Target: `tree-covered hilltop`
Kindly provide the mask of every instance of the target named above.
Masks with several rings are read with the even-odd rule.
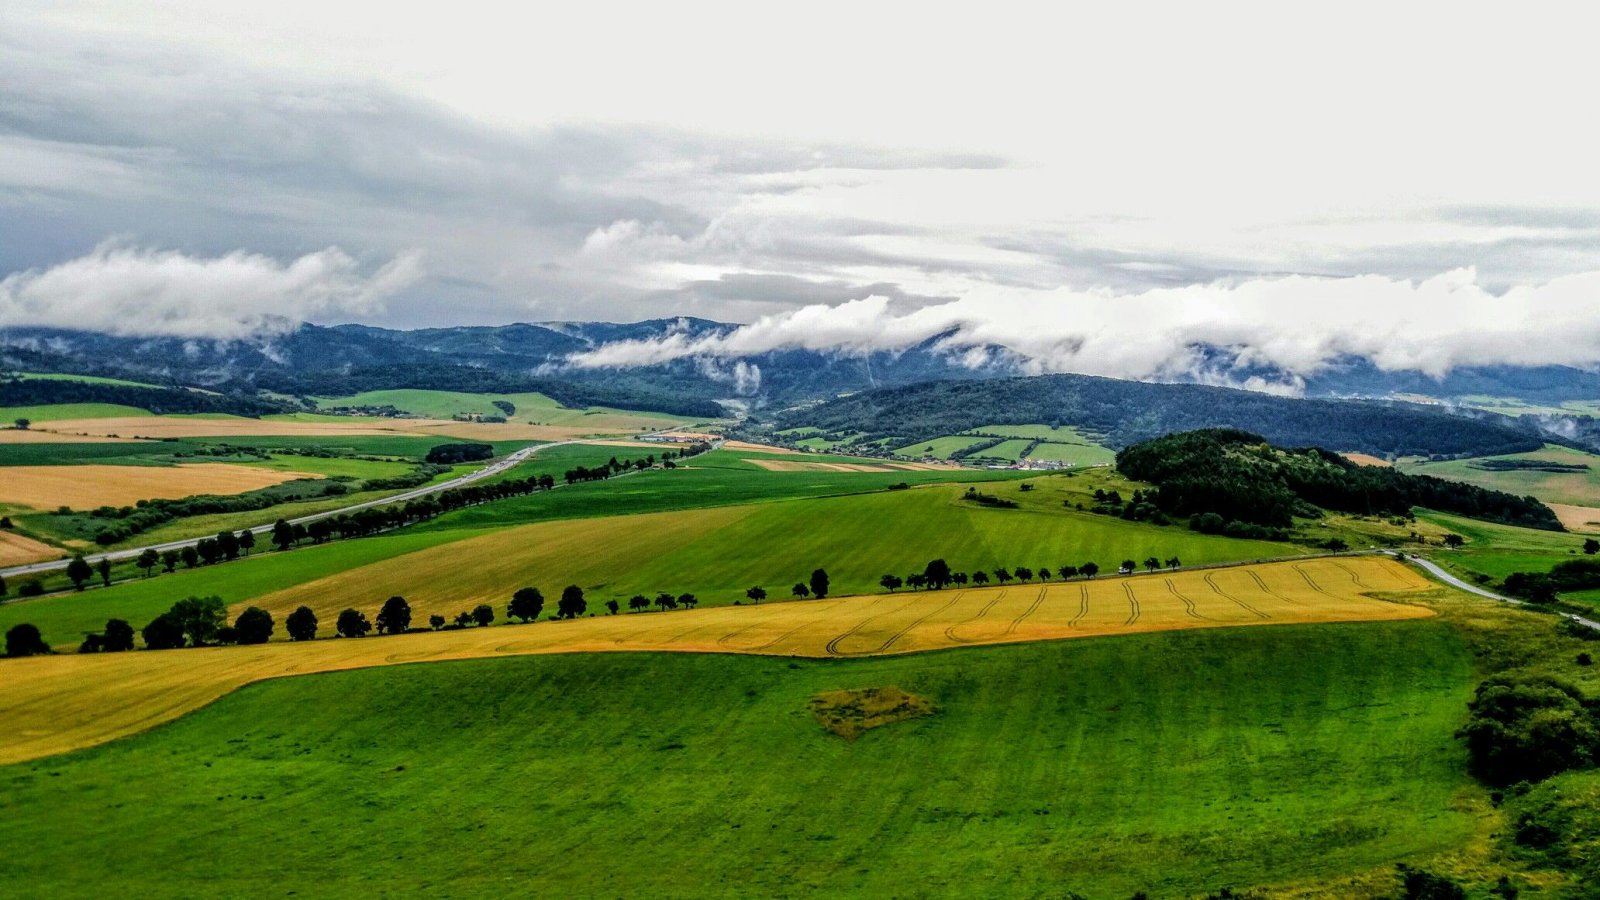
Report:
[[[55,404],[96,403],[116,404],[144,409],[157,414],[221,413],[249,417],[297,411],[298,407],[291,404],[250,394],[202,391],[176,387],[139,386],[68,380],[0,378],[0,407],[42,406]]]
[[[1129,446],[1118,453],[1117,468],[1126,476],[1158,486],[1145,499],[1170,516],[1198,516],[1212,514],[1224,520],[1287,528],[1295,515],[1317,514],[1315,508],[1363,514],[1406,515],[1417,506],[1500,523],[1556,531],[1564,530],[1554,512],[1538,500],[1428,476],[1409,475],[1390,468],[1357,465],[1321,448],[1290,449],[1274,446],[1258,435],[1234,429],[1205,429],[1164,436]]]
[[[1079,375],[1047,375],[982,381],[938,382],[861,393],[778,415],[777,428],[813,427],[823,432],[862,433],[864,441],[893,437],[899,446],[992,424],[1030,424],[1069,425],[1102,435],[1109,446],[1120,447],[1161,435],[1210,427],[1234,427],[1261,434],[1280,446],[1320,446],[1385,455],[1492,455],[1537,450],[1549,439],[1505,416],[1463,417],[1432,407],[1376,401],[1301,399],[1241,390],[1189,384],[1155,384]]]

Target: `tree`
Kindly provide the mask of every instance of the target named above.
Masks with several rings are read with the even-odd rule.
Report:
[[[491,624],[495,618],[495,613],[493,607],[488,604],[479,604],[472,611],[472,619],[479,627],[485,627]]]
[[[101,579],[103,586],[107,587],[111,586],[112,566],[110,560],[105,557],[101,557],[96,564],[96,571]]]
[[[221,556],[229,560],[233,560],[239,558],[240,550],[237,537],[231,530],[224,530],[215,537],[216,542]]]
[[[286,618],[286,629],[292,641],[309,641],[315,638],[319,623],[318,618],[313,610],[306,606],[301,605]]]
[[[134,650],[135,631],[130,624],[124,620],[114,618],[107,621],[101,641],[101,649],[106,652],[124,652]]]
[[[1175,556],[1165,560],[1165,566],[1169,569],[1175,569],[1181,567],[1181,560]]]
[[[792,595],[796,598],[804,598],[808,596],[810,592],[808,587],[803,583],[796,583],[791,590]]]
[[[979,570],[972,574],[971,579],[974,584],[981,585],[985,585],[990,581],[990,577],[986,572]]]
[[[1041,567],[1037,574],[1041,581],[1049,581],[1053,573],[1048,567]]]
[[[272,540],[279,550],[287,550],[294,542],[293,527],[285,520],[281,518],[274,523],[272,531]]]
[[[1441,542],[1446,548],[1454,550],[1460,548],[1465,542],[1464,538],[1460,535],[1452,533],[1447,533],[1442,537]]]
[[[444,616],[437,614],[432,614],[429,618],[429,625],[432,630],[437,631],[443,628],[448,623]]]
[[[180,549],[180,556],[183,563],[186,568],[193,569],[198,565],[200,559],[198,551],[194,545],[187,545]]]
[[[7,585],[4,578],[0,576],[0,599],[6,598],[8,591]]]
[[[616,615],[620,609],[620,605],[616,599],[608,599],[605,605],[610,615]]]
[[[233,626],[237,634],[237,643],[243,645],[264,644],[269,640],[274,630],[274,621],[270,613],[258,607],[252,606],[246,609],[237,617]]]
[[[169,611],[160,615],[146,626],[141,632],[145,646],[152,650],[174,649],[183,647],[185,641],[183,629],[177,618]]]
[[[696,607],[698,603],[698,599],[693,593],[685,593],[678,596],[677,603],[687,609],[692,609]]]
[[[31,419],[24,417],[19,417],[14,420],[15,429],[22,430],[28,430],[31,425]]]
[[[175,603],[169,611],[192,646],[199,647],[215,639],[219,630],[226,624],[226,606],[218,596],[197,597],[191,596]]]
[[[160,555],[154,548],[145,548],[138,557],[136,561],[136,565],[139,569],[143,570],[146,577],[150,576],[153,570],[160,562]]]
[[[174,572],[181,558],[180,554],[177,551],[169,549],[161,552],[161,564],[163,569],[166,573],[170,573]]]
[[[11,657],[23,657],[39,655],[47,655],[53,653],[50,647],[43,641],[42,636],[37,627],[28,623],[21,623],[10,628],[6,634],[6,656]]]
[[[403,633],[409,629],[411,618],[411,608],[405,599],[400,596],[392,596],[384,604],[377,616],[375,622],[376,628],[379,634],[396,634]]]
[[[1097,564],[1093,562],[1086,562],[1078,567],[1078,572],[1087,578],[1092,579],[1099,572],[1099,568]]]
[[[1587,555],[1594,555],[1600,552],[1600,540],[1593,538],[1589,538],[1584,541],[1582,548],[1583,552]]]
[[[655,605],[663,611],[674,609],[678,606],[675,597],[669,593],[662,592],[655,599]]]
[[[1002,584],[1008,583],[1013,579],[1013,575],[1004,567],[995,569],[994,577]]]
[[[1497,675],[1480,684],[1469,706],[1469,719],[1458,735],[1465,738],[1469,756],[1469,768],[1477,778],[1496,786],[1539,780],[1569,769],[1592,766],[1600,756],[1600,729],[1581,692],[1572,685],[1545,675]]]
[[[767,597],[767,593],[761,586],[753,586],[746,590],[746,597],[754,603],[759,604],[759,602]]]
[[[1058,575],[1063,581],[1079,575],[1079,571],[1078,567],[1074,565],[1063,565],[1058,568]]]
[[[66,569],[67,577],[73,582],[75,589],[81,591],[92,576],[93,572],[90,565],[81,554],[73,556]]]
[[[565,619],[572,619],[582,615],[586,612],[587,606],[582,588],[574,584],[565,587],[558,603],[558,615]]]
[[[525,623],[536,620],[542,612],[545,601],[543,595],[537,588],[529,586],[520,589],[515,592],[507,608],[508,619],[514,617]]]
[[[892,592],[903,585],[903,581],[899,576],[891,574],[885,574],[880,579],[879,584],[888,591]]]
[[[627,602],[630,610],[636,612],[648,609],[650,605],[650,599],[641,594],[636,594]]]
[[[1131,559],[1125,559],[1119,567],[1119,573],[1124,574],[1130,573],[1137,568],[1137,562]]]
[[[1017,580],[1024,582],[1031,581],[1034,576],[1034,572],[1029,567],[1018,567],[1012,571],[1014,576]]]
[[[336,631],[341,637],[350,638],[357,638],[366,636],[371,630],[372,626],[365,615],[359,611],[352,608],[347,608],[340,613],[336,621]]]
[[[244,553],[247,557],[256,544],[255,533],[247,528],[238,533],[236,540],[238,546]]]
[[[1160,559],[1154,556],[1150,556],[1144,562],[1144,566],[1149,572],[1153,572],[1160,568],[1162,564]]]
[[[914,590],[925,588],[928,584],[927,577],[924,573],[916,572],[907,576],[905,580],[906,585]]]
[[[968,575],[964,572],[956,572],[952,574],[952,580],[958,585],[965,586],[968,582]]]
[[[454,616],[453,623],[456,628],[464,628],[472,624],[473,620],[471,611],[463,611]]]
[[[809,583],[811,594],[817,599],[825,599],[829,592],[830,582],[828,574],[823,568],[816,568],[810,576]]]
[[[1334,553],[1341,553],[1349,550],[1349,545],[1341,538],[1335,537],[1330,539],[1324,544],[1325,548]]]
[[[951,581],[951,571],[949,566],[943,558],[938,558],[927,563],[922,573],[929,587],[935,590],[945,588]]]

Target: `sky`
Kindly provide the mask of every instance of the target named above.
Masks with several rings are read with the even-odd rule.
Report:
[[[933,337],[976,362],[995,346],[1015,351],[1032,370],[1152,377],[1180,372],[1204,343],[1305,376],[1346,355],[1439,375],[1462,364],[1600,363],[1600,178],[1594,177],[1592,14],[1579,5],[1279,4],[798,4],[525,4],[119,2],[0,0],[0,323],[217,338],[258,338],[295,321],[413,326],[693,316],[749,325],[728,337],[605,347],[573,363],[617,366],[675,357],[731,357],[782,347],[898,349]]]

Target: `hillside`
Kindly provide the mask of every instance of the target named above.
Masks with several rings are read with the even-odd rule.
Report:
[[[1473,419],[1451,414],[1439,408],[1388,402],[1292,398],[1234,389],[1197,385],[1143,383],[1080,375],[1049,375],[981,381],[941,382],[866,392],[779,414],[774,423],[777,429],[811,428],[830,433],[857,433],[861,443],[893,439],[896,447],[993,423],[1067,425],[1102,435],[1109,446],[1120,447],[1164,434],[1210,427],[1233,427],[1259,434],[1282,446],[1319,446],[1397,456],[1454,456],[1525,452],[1543,447],[1545,438],[1510,417],[1485,415]]]

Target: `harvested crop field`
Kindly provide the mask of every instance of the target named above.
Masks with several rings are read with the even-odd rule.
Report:
[[[641,614],[603,615],[570,621],[411,634],[406,636],[103,655],[67,655],[7,660],[0,715],[10,726],[0,737],[0,765],[94,745],[168,721],[256,680],[391,664],[532,654],[613,651],[719,652],[823,658],[857,658],[969,646],[1186,629],[1278,624],[1401,620],[1433,616],[1428,608],[1374,599],[1368,592],[1404,593],[1432,588],[1432,584],[1399,562],[1375,557],[1296,561],[1064,583],[852,597]]]
[[[0,566],[7,567],[60,558],[65,554],[59,549],[11,531],[0,530]]]
[[[1364,453],[1354,452],[1346,452],[1341,455],[1347,460],[1358,465],[1375,467],[1388,468],[1392,467],[1392,463],[1379,457]]]
[[[99,435],[60,434],[56,432],[31,429],[25,430],[13,428],[0,429],[0,444],[48,444],[71,443],[135,443],[131,439],[117,438]]]
[[[0,503],[11,503],[43,510],[65,505],[78,509],[130,505],[145,499],[173,499],[202,494],[237,494],[303,478],[317,478],[322,476],[292,471],[281,471],[224,463],[198,463],[167,467],[145,466],[138,467],[90,464],[70,466],[17,466],[4,468],[5,479],[0,482]]]
[[[1556,514],[1562,525],[1571,531],[1584,532],[1593,532],[1600,531],[1600,507],[1584,506],[1556,503],[1546,503]]]
[[[403,435],[432,436],[451,439],[496,441],[537,440],[551,441],[572,439],[605,432],[597,427],[555,426],[503,423],[482,423],[421,419],[352,418],[348,421],[240,418],[236,417],[130,416],[56,421],[34,427],[41,433],[47,433],[52,441],[100,437],[175,438],[253,436],[321,437]]]

